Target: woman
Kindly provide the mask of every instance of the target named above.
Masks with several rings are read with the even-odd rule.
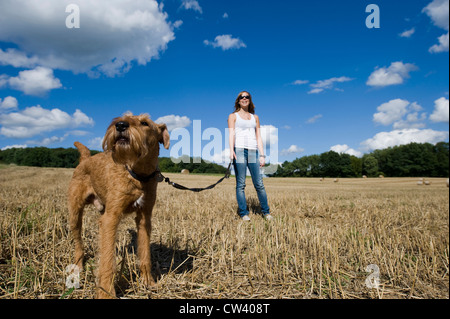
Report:
[[[236,196],[238,204],[238,213],[242,220],[249,221],[250,219],[245,196],[246,170],[249,169],[255,189],[256,189],[261,208],[262,213],[265,219],[270,220],[272,219],[267,201],[267,197],[260,172],[260,168],[265,165],[265,160],[264,149],[260,131],[260,124],[259,117],[253,113],[255,108],[250,95],[247,91],[243,91],[238,96],[235,102],[235,111],[228,118],[230,153],[230,158],[233,162],[236,178]]]

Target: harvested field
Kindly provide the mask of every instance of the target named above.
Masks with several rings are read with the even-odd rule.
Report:
[[[131,216],[124,219],[120,226],[117,238],[117,293],[119,297],[132,298],[400,298],[449,298],[449,193],[445,178],[428,179],[432,184],[417,186],[417,178],[395,178],[341,179],[335,184],[332,179],[272,178],[264,180],[274,218],[270,223],[254,213],[250,222],[243,222],[236,216],[235,183],[233,176],[212,190],[199,193],[179,191],[161,182],[153,215],[152,250],[153,273],[158,283],[151,291],[139,287],[135,238],[135,223]],[[0,298],[91,298],[95,296],[95,278],[97,263],[98,212],[89,206],[84,216],[84,237],[87,262],[79,275],[80,289],[70,289],[66,286],[67,266],[73,263],[73,247],[67,225],[67,189],[73,170],[64,169],[3,166],[0,170]],[[165,173],[173,181],[191,187],[206,186],[216,181],[219,177]],[[365,280],[372,275],[365,268],[373,264],[379,267],[379,286],[368,288]],[[256,194],[249,179],[246,192],[250,211],[259,212]]]

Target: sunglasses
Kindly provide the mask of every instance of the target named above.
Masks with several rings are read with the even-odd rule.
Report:
[[[246,99],[250,99],[250,96],[246,95],[243,95],[239,97],[239,100]]]

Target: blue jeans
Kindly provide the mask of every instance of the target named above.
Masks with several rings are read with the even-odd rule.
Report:
[[[262,176],[260,172],[259,155],[257,150],[252,150],[236,148],[235,151],[236,157],[233,161],[236,179],[236,196],[238,204],[238,214],[242,217],[249,214],[249,213],[245,196],[246,176],[247,168],[249,169],[252,179],[253,184],[256,190],[261,207],[262,215],[270,214],[270,210],[267,201],[267,196],[263,182]]]

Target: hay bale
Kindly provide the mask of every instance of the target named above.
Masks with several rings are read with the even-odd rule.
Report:
[[[379,178],[384,178],[384,175],[379,175]]]
[[[368,177],[365,175],[363,175],[362,178],[365,179]]]
[[[417,185],[422,186],[423,185],[423,181],[420,181],[420,179],[417,183]]]
[[[335,179],[334,180],[335,183],[339,182],[339,179],[337,178]]]
[[[431,185],[431,182],[427,180],[425,180],[424,183],[424,185],[428,186]]]
[[[182,169],[181,172],[181,174],[186,174],[186,175],[190,173],[191,172],[187,169]]]

